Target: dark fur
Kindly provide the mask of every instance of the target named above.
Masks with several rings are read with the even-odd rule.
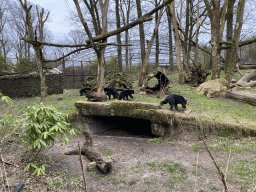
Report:
[[[87,93],[85,92],[89,90],[90,91],[92,90],[89,88],[84,88],[79,91],[81,97],[82,96],[84,96],[82,95]]]
[[[173,105],[178,112],[179,110],[177,106],[177,104],[181,104],[184,109],[186,108],[187,101],[183,96],[172,94],[171,94],[167,96],[165,100],[160,102],[161,105],[169,103],[170,105],[170,110],[174,111],[173,110]]]
[[[133,94],[134,94],[134,90],[124,90],[120,93],[119,98],[118,100],[122,100],[121,99],[125,100],[125,97],[127,101],[128,100],[128,96],[129,96],[133,99],[132,93]]]
[[[104,88],[104,92],[109,96],[109,101],[111,99],[111,95],[113,95],[114,99],[119,98],[119,94],[117,90],[113,88]]]

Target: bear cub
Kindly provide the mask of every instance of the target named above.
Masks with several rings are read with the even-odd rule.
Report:
[[[82,96],[84,95],[82,94],[86,94],[86,91],[91,91],[91,89],[89,88],[85,88],[87,87],[84,88],[79,91],[81,97]]]
[[[132,93],[133,94],[134,94],[134,90],[128,89],[129,90],[124,90],[120,93],[119,98],[118,100],[122,100],[121,99],[125,100],[125,97],[127,101],[128,100],[128,96],[129,96],[133,99]]]
[[[108,87],[104,88],[104,92],[107,93],[105,94],[109,96],[109,101],[111,99],[111,95],[113,95],[114,99],[119,98],[119,94],[117,90],[113,88],[106,88]]]
[[[170,105],[170,110],[174,111],[173,110],[173,105],[178,112],[179,110],[177,104],[181,104],[184,109],[186,108],[187,101],[183,96],[172,94],[171,94],[167,96],[165,100],[160,102],[161,105],[169,103]]]

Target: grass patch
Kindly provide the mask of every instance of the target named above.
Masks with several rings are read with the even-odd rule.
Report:
[[[159,138],[155,138],[151,140],[150,143],[150,144],[154,145],[158,145],[159,144],[161,139]]]
[[[148,185],[154,185],[154,182],[149,180],[147,180],[143,182],[145,183],[143,184]]]
[[[112,151],[109,149],[104,148],[101,150],[104,155],[111,157],[112,155]]]
[[[193,145],[192,146],[192,147],[195,152],[199,152],[205,149],[205,146],[201,143],[197,142],[199,143],[197,143]]]
[[[214,146],[212,146],[210,145],[209,147],[211,151],[220,152],[224,150],[227,152],[232,151],[232,153],[236,153],[251,152],[255,152],[256,150],[256,145],[255,138],[247,137],[249,138],[243,138],[240,140],[233,140],[226,138],[218,137],[217,140],[219,140],[219,144]]]
[[[137,182],[137,180],[136,179],[132,179],[132,180],[128,182],[128,186],[129,184],[130,186],[136,184]]]
[[[256,160],[254,159],[249,159],[251,160],[245,159],[235,159],[235,160],[232,166],[232,173],[235,173],[233,174],[229,174],[228,176],[228,180],[232,180],[234,182],[241,184],[244,188],[251,189],[254,187],[255,187],[256,179]]]

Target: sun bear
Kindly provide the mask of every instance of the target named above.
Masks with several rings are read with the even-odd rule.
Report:
[[[183,96],[172,94],[171,94],[167,96],[165,100],[160,102],[161,105],[169,103],[170,105],[170,110],[174,111],[173,110],[173,105],[178,112],[179,110],[177,104],[181,104],[184,109],[186,108],[187,101]]]
[[[119,98],[119,94],[117,90],[113,88],[106,88],[108,87],[104,88],[104,92],[107,93],[105,94],[109,96],[109,101],[111,99],[111,95],[113,95],[114,99]]]
[[[128,89],[130,90],[124,90],[120,93],[119,98],[118,100],[122,100],[121,99],[125,100],[125,97],[127,101],[128,100],[128,96],[129,96],[133,99],[132,93],[133,94],[134,94],[134,90]]]
[[[89,90],[90,91],[92,90],[89,88],[84,88],[79,91],[81,97],[82,96],[84,96],[82,95],[87,93],[85,92]]]

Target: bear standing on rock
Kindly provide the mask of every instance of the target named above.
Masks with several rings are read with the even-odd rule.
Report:
[[[171,94],[167,96],[165,100],[160,102],[161,105],[169,103],[170,105],[170,110],[174,111],[173,110],[173,105],[178,112],[179,110],[177,106],[177,104],[181,104],[184,109],[186,108],[187,101],[183,96],[172,94]]]

